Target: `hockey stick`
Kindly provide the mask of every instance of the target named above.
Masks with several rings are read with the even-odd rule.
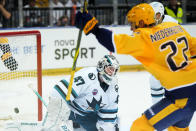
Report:
[[[80,46],[81,39],[82,37],[82,33],[83,29],[80,29],[79,31],[77,43],[76,48],[76,50],[73,63],[72,68],[70,80],[68,88],[68,92],[66,98],[67,101],[71,100],[70,99],[70,97],[72,89],[73,80],[75,72],[77,60],[78,58]],[[87,0],[84,1],[83,9],[81,10],[86,11],[87,11]]]
[[[33,91],[35,95],[39,98],[46,108],[47,108],[47,104],[37,91],[33,88],[33,84],[28,84],[28,87]]]
[[[4,121],[13,119],[11,115],[6,115],[8,116],[2,116],[0,117],[0,121]]]

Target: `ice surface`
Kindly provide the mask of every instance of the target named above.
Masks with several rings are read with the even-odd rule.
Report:
[[[129,131],[131,126],[132,122],[142,114],[147,108],[151,106],[151,100],[149,84],[149,78],[150,74],[146,72],[120,72],[118,78],[119,76],[119,90],[120,94],[119,101],[119,108],[120,126],[120,130],[123,131]],[[1,81],[0,86],[0,116],[14,115],[14,108],[17,107],[19,108],[20,112],[17,117],[17,119],[24,120],[36,120],[36,112],[37,108],[36,104],[37,100],[36,97],[30,89],[26,87],[28,83],[32,83],[36,84],[34,79],[30,80],[26,80],[22,80],[19,87],[16,86],[16,81],[9,82],[9,85],[11,82],[11,86],[5,88],[6,82]],[[48,97],[50,90],[54,85],[59,80],[65,76],[53,76],[51,77],[43,77],[43,96],[46,102]],[[194,116],[190,126],[190,131],[196,131],[196,116]],[[1,130],[4,131],[3,130],[0,125]],[[45,108],[43,105],[44,110],[45,112]]]

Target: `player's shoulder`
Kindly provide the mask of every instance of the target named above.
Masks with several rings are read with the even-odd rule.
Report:
[[[96,67],[85,67],[87,68],[83,68],[76,72],[77,77],[78,76],[82,76],[84,79],[89,80],[96,80],[98,72],[97,71]]]
[[[173,22],[163,22],[163,23],[156,25],[153,29],[157,30],[155,29],[159,30],[162,29],[166,28],[164,29],[172,27],[176,26],[174,27],[181,26],[177,23]]]

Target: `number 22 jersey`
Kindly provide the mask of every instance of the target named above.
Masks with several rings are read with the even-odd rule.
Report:
[[[131,36],[126,34],[113,34],[112,36],[114,51],[119,54],[125,54],[130,55],[134,57],[143,64],[145,68],[157,78],[166,89],[166,91],[174,91],[173,95],[176,95],[176,97],[187,97],[189,94],[196,95],[191,93],[193,90],[196,91],[196,86],[192,87],[191,86],[196,84],[196,59],[191,59],[191,55],[192,56],[196,54],[196,38],[191,36],[187,33],[183,27],[176,23],[172,22],[166,22],[150,28],[138,28]],[[178,93],[178,89],[186,92],[184,96]],[[187,91],[188,88],[184,88],[189,86],[191,90]]]

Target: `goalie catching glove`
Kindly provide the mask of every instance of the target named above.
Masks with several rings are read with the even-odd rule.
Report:
[[[42,131],[73,131],[72,121],[71,123],[70,120],[68,120],[70,114],[70,110],[67,104],[64,100],[60,99],[61,98],[50,97],[49,99],[49,103],[47,107],[47,112],[46,114],[43,122],[42,125],[43,126]]]
[[[84,33],[87,35],[93,31],[98,25],[98,19],[97,21],[95,17],[91,17],[93,16],[87,12],[83,12],[83,13],[79,11],[76,15],[75,24],[77,28],[82,29],[83,29]]]

